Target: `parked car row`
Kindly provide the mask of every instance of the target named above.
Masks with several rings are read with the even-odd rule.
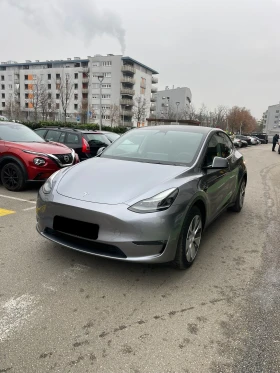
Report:
[[[30,182],[41,182],[46,180],[55,172],[59,170],[95,156],[100,148],[104,149],[120,136],[110,132],[78,130],[74,129],[54,127],[52,128],[41,128],[34,131],[21,124],[1,120],[0,125],[0,180],[4,187],[11,191],[20,191]]]
[[[258,136],[252,135],[235,135],[234,139],[232,140],[235,146],[239,148],[248,146],[249,145],[254,145],[265,144],[267,140],[263,138],[259,138]]]

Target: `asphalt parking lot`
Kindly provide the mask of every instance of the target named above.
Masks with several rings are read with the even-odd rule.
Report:
[[[54,372],[143,373],[219,373],[234,372],[275,373],[280,372],[280,334],[279,219],[280,197],[279,193],[280,155],[271,152],[271,144],[242,149],[248,169],[248,183],[244,208],[240,214],[226,212],[206,230],[196,263],[187,271],[177,271],[167,265],[155,266],[112,261],[82,254],[58,246],[40,237],[35,230],[35,204],[38,187],[34,186],[24,192],[12,193],[0,187],[0,372],[41,373]]]

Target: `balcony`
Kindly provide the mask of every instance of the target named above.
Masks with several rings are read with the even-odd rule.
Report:
[[[122,77],[121,79],[121,83],[125,83],[134,85],[135,83],[135,79],[128,77]]]
[[[82,88],[82,93],[86,93],[87,95],[88,91],[88,88]]]
[[[157,97],[154,93],[151,97],[151,102],[156,102],[157,101]]]
[[[129,110],[125,110],[120,113],[124,116],[131,117],[132,117],[134,113],[132,113],[134,112]]]
[[[152,84],[157,84],[158,82],[158,78],[153,76],[152,77]]]
[[[136,70],[133,66],[129,65],[123,65],[121,69],[122,72],[125,72],[135,74],[136,72]]]
[[[83,77],[82,79],[82,83],[88,83],[89,80],[88,77]]]
[[[20,80],[18,79],[14,79],[14,84],[20,84]]]
[[[151,90],[152,93],[156,93],[158,90],[158,88],[154,86],[153,87],[152,85]]]
[[[129,95],[134,96],[135,94],[135,90],[131,89],[127,89],[129,88],[125,89],[121,89],[121,94],[124,95]]]
[[[132,106],[134,105],[134,101],[131,99],[121,99],[120,102],[121,105],[127,105]]]
[[[156,111],[156,105],[152,104],[151,103],[150,110],[151,111]]]

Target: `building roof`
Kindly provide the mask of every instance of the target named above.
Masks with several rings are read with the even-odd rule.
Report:
[[[8,61],[6,62],[1,62],[0,67],[2,66],[5,67],[22,66],[31,65],[41,65],[52,64],[71,63],[76,63],[87,62],[90,60],[86,59],[73,59],[69,60],[54,60],[34,62],[33,61],[29,62],[23,62],[21,63]]]
[[[122,57],[122,60],[125,61],[129,61],[137,64],[148,70],[152,72],[152,74],[159,74],[158,72],[147,66],[132,58],[128,56],[124,57]]]

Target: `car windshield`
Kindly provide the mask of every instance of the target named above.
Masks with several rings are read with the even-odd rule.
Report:
[[[111,144],[110,142],[105,135],[96,133],[87,133],[83,136],[85,136],[85,138],[89,144],[90,146],[94,146],[99,145],[97,146],[102,146],[106,145],[107,146]]]
[[[13,142],[45,142],[45,140],[43,139],[33,131],[27,127],[21,124],[11,123],[0,123],[0,140],[8,141]]]
[[[144,130],[133,130],[122,136],[107,149],[102,153],[101,157],[134,161],[151,163],[185,165],[190,166],[195,160],[204,140],[204,135],[198,132],[190,132],[181,130],[163,129],[154,129]]]
[[[115,133],[106,133],[105,136],[112,142],[114,142],[116,140],[121,136]]]

